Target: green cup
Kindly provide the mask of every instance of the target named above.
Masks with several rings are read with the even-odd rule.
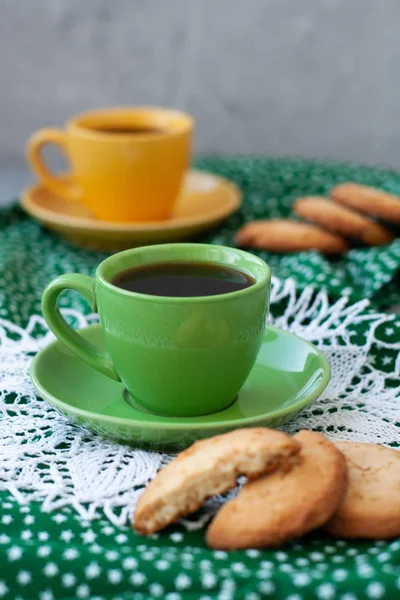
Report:
[[[244,251],[225,247],[199,244],[165,244],[127,250],[109,257],[99,265],[94,278],[80,274],[65,274],[53,280],[44,291],[42,299],[43,315],[49,327],[60,341],[73,352],[92,366],[112,379],[121,380],[132,398],[146,410],[162,415],[188,417],[205,415],[222,410],[231,404],[251,371],[261,345],[269,306],[270,269],[263,260]],[[132,267],[169,261],[209,262],[234,268],[254,277],[255,283],[245,289],[221,295],[200,297],[167,297],[146,295],[124,290],[112,284],[114,276]],[[75,290],[83,295],[94,311],[98,311],[107,352],[97,348],[84,339],[66,323],[57,307],[57,297],[65,289]]]

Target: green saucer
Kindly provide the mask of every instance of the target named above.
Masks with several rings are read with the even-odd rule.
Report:
[[[240,427],[259,426],[277,427],[291,419],[320,395],[330,380],[330,368],[326,359],[313,345],[294,335],[269,326],[255,365],[248,379],[233,404],[223,411],[202,417],[182,418],[163,417],[144,411],[126,396],[123,385],[99,373],[68,350],[58,341],[53,342],[37,354],[31,365],[30,374],[32,382],[39,394],[53,406],[73,421],[91,430],[120,442],[155,450],[175,450],[186,447],[198,439],[208,437]],[[80,334],[96,345],[104,347],[100,325],[95,325],[81,330]]]

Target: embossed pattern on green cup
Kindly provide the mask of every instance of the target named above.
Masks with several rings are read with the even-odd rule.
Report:
[[[52,331],[65,345],[98,370],[112,378],[121,380],[133,398],[144,408],[156,414],[179,417],[199,416],[223,410],[232,403],[253,367],[262,341],[269,304],[270,270],[264,261],[249,253],[235,249],[203,244],[166,244],[128,250],[110,257],[99,265],[94,281],[86,276],[74,274],[61,276],[52,282],[45,290],[42,301],[43,314]],[[118,273],[131,267],[169,261],[210,262],[235,268],[253,276],[255,284],[236,292],[214,296],[191,298],[152,296],[127,291],[113,285],[112,280]],[[64,322],[56,306],[57,297],[63,289],[75,289],[83,294],[94,310],[98,310],[106,351],[92,346]]]

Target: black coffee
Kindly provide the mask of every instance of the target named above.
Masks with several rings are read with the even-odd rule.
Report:
[[[122,272],[113,279],[112,283],[116,286],[129,291],[155,296],[182,297],[189,297],[208,296],[224,294],[244,289],[254,284],[255,280],[247,274],[231,268],[211,263],[183,262],[167,262],[132,268]]]
[[[125,125],[123,126],[113,125],[105,125],[101,127],[97,127],[93,128],[96,132],[122,135],[133,134],[144,134],[148,135],[165,133],[165,130],[161,128],[141,126],[139,125]]]

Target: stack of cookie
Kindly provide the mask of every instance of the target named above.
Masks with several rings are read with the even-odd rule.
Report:
[[[247,481],[235,498],[223,505],[208,528],[207,541],[209,547],[228,550],[276,546],[321,527],[332,535],[347,538],[384,539],[400,535],[400,452],[376,445],[351,442],[331,443],[321,434],[310,431],[301,431],[292,438],[279,431],[263,428],[238,430],[195,443],[162,469],[148,486],[138,502],[133,527],[144,536],[159,531],[184,516],[199,509],[208,497],[236,488],[238,476],[247,476]]]
[[[391,226],[400,224],[400,198],[379,189],[355,183],[343,183],[330,190],[330,198],[319,196],[308,196],[297,199],[293,208],[294,213],[306,221],[278,219],[254,221],[243,226],[238,232],[235,243],[239,246],[285,253],[315,249],[327,254],[341,254],[353,245],[381,246],[390,243],[394,238]],[[378,221],[384,222],[385,226]]]

